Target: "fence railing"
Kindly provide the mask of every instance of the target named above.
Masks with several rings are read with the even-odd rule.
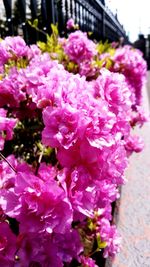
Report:
[[[66,23],[69,18],[74,18],[75,23],[79,24],[80,29],[84,31],[92,32],[92,37],[98,40],[107,40],[114,41],[119,39],[119,37],[125,37],[126,34],[122,26],[114,15],[106,9],[104,4],[104,0],[27,0],[29,1],[21,0],[1,0],[4,8],[3,12],[6,17],[6,22],[4,23],[1,18],[0,23],[1,37],[8,35],[13,35],[22,34],[27,43],[34,43],[37,39],[41,39],[42,35],[37,33],[27,22],[29,20],[33,21],[34,19],[38,18],[39,24],[39,28],[45,32],[50,33],[50,24],[58,22],[60,35],[66,34]]]

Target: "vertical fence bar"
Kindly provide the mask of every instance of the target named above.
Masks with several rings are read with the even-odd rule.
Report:
[[[85,7],[83,5],[83,15],[82,16],[83,20],[83,24],[82,27],[84,32],[85,30]]]
[[[71,13],[70,4],[70,0],[67,2],[68,4],[67,3],[68,7],[68,16],[67,20],[71,18]]]
[[[83,30],[83,5],[80,6],[80,11],[81,23],[81,27]]]
[[[8,35],[11,35],[9,36],[13,35],[13,29],[12,14],[12,0],[3,0],[4,5],[6,13],[7,22],[8,30]]]
[[[47,26],[48,32],[51,32],[51,26],[52,22],[54,24],[56,23],[55,16],[55,5],[54,0],[48,1],[50,0],[46,0],[46,5],[47,19]]]
[[[84,18],[83,15],[84,17],[83,11],[84,7],[83,9],[83,5],[81,5],[80,10],[81,22],[81,26],[83,30],[84,24]]]
[[[75,4],[74,0],[72,0],[72,17],[75,22]]]
[[[82,28],[81,15],[81,5],[79,1],[78,10],[79,22],[79,26],[81,30]]]
[[[75,19],[75,23],[78,23],[77,16],[77,2],[74,0],[74,9]]]
[[[47,29],[47,22],[46,24],[47,20],[47,16],[46,5],[46,0],[41,0],[41,10],[42,24],[43,30],[46,31]]]
[[[67,21],[69,19],[68,12],[68,0],[65,0],[65,26]]]
[[[64,12],[63,14],[64,8],[64,0],[59,0],[57,4],[58,19],[58,26],[60,35],[62,36],[64,31],[65,26],[64,25]]]
[[[54,24],[56,23],[55,8],[55,4],[54,0],[48,1],[50,0],[42,0],[41,3],[41,10],[42,22],[42,26],[44,31],[50,33],[51,31],[51,26],[52,22]]]
[[[76,1],[75,5],[76,3],[76,19],[78,25],[79,23],[79,3]]]
[[[18,0],[18,6],[21,19],[21,25],[23,33],[24,38],[27,43],[28,43],[28,36],[26,22],[26,1],[24,0]]]
[[[88,29],[88,10],[86,6],[85,13],[85,30],[87,33]]]
[[[30,0],[30,5],[32,20],[33,20],[37,18],[37,1],[35,0]]]
[[[89,27],[90,25],[89,30],[91,33],[92,29],[92,12],[90,10],[89,19]]]
[[[73,17],[73,4],[72,0],[70,0],[70,15],[72,19]]]
[[[105,30],[105,11],[103,8],[102,13],[102,38],[104,41],[106,37]]]
[[[35,42],[39,39],[39,35],[37,30],[32,27],[28,24],[27,25],[28,37],[28,41],[30,44],[37,43]],[[37,17],[37,0],[30,0],[30,4],[29,7],[31,11],[31,21],[33,22]]]

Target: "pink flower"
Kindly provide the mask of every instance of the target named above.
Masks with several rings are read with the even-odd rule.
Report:
[[[95,77],[98,71],[98,67],[94,66],[94,63],[92,61],[86,60],[81,62],[80,61],[79,68],[79,73],[81,76],[85,76],[89,78],[90,79]]]
[[[6,161],[2,160],[0,162],[0,189],[5,189],[9,190],[7,189],[12,188],[14,187],[15,179],[15,173],[13,169],[11,168],[10,167]],[[8,162],[12,165],[14,169],[16,169],[18,164],[17,161],[13,155],[8,155],[10,156],[6,158]]]
[[[73,208],[74,212],[74,220],[79,220],[85,216],[92,217],[94,216],[94,212],[97,208],[101,209],[103,216],[105,216],[109,219],[111,219],[111,203],[116,200],[119,196],[118,191],[115,184],[113,184],[108,180],[97,180],[90,174],[90,170],[88,170],[88,166],[80,165],[78,167],[71,169],[67,169],[67,168],[60,172],[58,178],[62,186],[64,186],[68,193],[68,196]]]
[[[66,28],[69,30],[75,27],[74,20],[71,18],[67,21]]]
[[[142,106],[136,106],[136,108],[131,115],[131,126],[139,125],[139,127],[142,127],[145,122],[149,122],[150,120],[150,114],[148,114],[144,111]]]
[[[40,108],[46,107],[48,105],[52,105],[55,99],[55,95],[61,88],[67,76],[66,73],[67,73],[64,69],[62,65],[59,64],[55,61],[50,60],[50,59],[49,55],[45,53],[38,57],[33,58],[30,63],[30,65],[25,69],[24,73],[26,80],[26,86],[27,94],[31,96],[34,103],[36,103],[37,107]],[[60,96],[58,95],[60,99],[61,95],[60,93]],[[62,79],[63,76],[63,81]]]
[[[116,185],[123,184],[125,181],[124,174],[125,170],[128,165],[127,157],[125,148],[124,147],[124,142],[120,141],[116,142],[117,143],[109,147],[105,146],[101,149],[99,149],[90,145],[87,141],[82,142],[82,144],[78,143],[73,147],[71,147],[68,149],[64,149],[62,148],[58,150],[58,152],[57,157],[60,163],[63,167],[73,167],[78,166],[82,164],[86,167],[88,171],[93,178],[93,179],[102,180],[106,179],[110,180],[112,184],[118,184]]]
[[[79,63],[82,61],[87,60],[91,60],[94,55],[96,55],[96,46],[93,41],[92,41],[87,38],[87,34],[80,31],[76,31],[76,32],[70,34],[68,39],[64,48],[65,52],[69,57],[72,60],[77,63]]]
[[[127,151],[128,155],[130,155],[134,152],[138,153],[142,151],[144,147],[144,143],[142,138],[136,135],[131,136],[131,134],[125,141],[125,148]]]
[[[90,144],[90,145],[94,147],[101,148],[104,146],[110,147],[110,146],[114,144],[114,138],[111,133],[111,131],[116,122],[116,116],[110,111],[109,111],[106,103],[100,100],[99,101],[97,104],[97,107],[95,104],[95,108],[93,108],[89,107],[89,123],[87,123],[85,131],[85,136]]]
[[[27,53],[28,51],[27,55],[29,61],[30,60],[36,57],[39,57],[41,55],[41,51],[38,47],[38,46],[34,44],[29,47]]]
[[[98,265],[96,265],[95,261],[91,258],[87,256],[88,257],[84,256],[81,256],[80,259],[82,265],[80,266],[85,267],[98,267]]]
[[[7,111],[1,108],[0,109],[0,150],[3,150],[4,146],[5,140],[11,140],[13,137],[13,130],[16,125],[17,121],[17,119],[12,118],[8,118],[6,117]]]
[[[16,60],[18,58],[27,56],[28,48],[24,40],[20,36],[17,36],[13,37],[7,37],[1,42],[0,43],[0,53],[3,63],[6,63],[8,59]]]
[[[99,217],[97,224],[98,224],[97,229],[97,234],[100,234],[100,239],[101,237],[102,242],[106,242],[106,247],[104,248],[104,252],[103,254],[106,259],[108,256],[113,257],[120,251],[121,238],[116,229],[115,225],[110,225],[110,222],[105,218],[101,218]]]
[[[59,267],[63,267],[63,263],[59,255],[57,246],[55,244],[51,235],[46,233],[32,233],[28,232],[28,233],[21,234],[18,236],[17,243],[18,247],[16,255],[18,259],[16,262],[15,266],[20,267],[20,266],[24,266],[24,262],[27,266],[48,266]]]
[[[79,236],[78,230],[74,229],[72,230],[71,228],[71,230],[65,233],[65,235],[59,234],[55,234],[54,237],[54,244],[57,248],[58,250],[58,254],[62,261],[67,263],[71,262],[73,258],[74,259],[78,260],[79,259],[79,255],[83,252],[83,246],[80,239],[80,234]]]
[[[39,232],[46,231],[50,233],[54,232],[59,233],[63,233],[69,228],[72,221],[72,209],[70,204],[64,191],[59,186],[55,180],[49,174],[49,178],[50,179],[46,180],[47,174],[44,180],[44,174],[42,177],[34,176],[31,172],[18,172],[15,178],[15,183],[14,190],[7,191],[3,189],[2,207],[4,211],[8,216],[16,218],[20,223],[20,232],[34,232],[38,231]]]
[[[141,105],[142,99],[142,88],[146,81],[146,77],[147,69],[146,61],[143,59],[142,54],[139,50],[135,49],[128,45],[125,46],[117,49],[113,57],[114,63],[112,70],[116,72],[119,72],[125,75],[129,88],[131,92],[132,96],[133,105]]]
[[[67,231],[65,235],[59,234],[50,234],[46,232],[44,233],[28,233],[20,234],[17,239],[17,254],[18,260],[15,265],[19,267],[25,262],[28,266],[34,264],[38,266],[44,266],[63,267],[64,263],[68,264],[74,259],[78,259],[80,254],[83,249],[80,240],[78,232],[75,230]]]
[[[22,70],[17,70],[15,67],[10,69],[9,75],[7,75],[4,79],[0,81],[0,107],[2,107],[5,105],[7,105],[9,107],[18,107],[20,104],[20,102],[26,99],[26,80],[24,76],[24,74]]]
[[[131,109],[131,107],[132,103],[130,99],[131,97],[131,93],[126,82],[125,77],[121,74],[117,73],[113,73],[105,69],[101,69],[101,75],[99,76],[95,82],[93,82],[95,90],[95,96],[101,97],[107,101],[111,111],[113,111],[116,115],[120,111],[126,111],[130,109]]]
[[[8,267],[13,267],[15,263],[15,254],[17,249],[16,242],[16,237],[12,232],[10,228],[8,223],[6,222],[0,222],[0,258],[1,266]]]
[[[66,105],[65,107],[59,108],[54,109],[50,107],[48,107],[44,110],[43,115],[43,119],[45,126],[45,128],[42,133],[42,139],[44,144],[52,147],[56,147],[63,146],[64,148],[68,148],[74,144],[77,140],[78,135],[77,134],[79,117],[80,115],[79,111],[78,111],[70,106],[71,105]]]

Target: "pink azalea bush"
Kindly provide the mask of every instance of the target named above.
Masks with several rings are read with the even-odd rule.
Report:
[[[119,198],[119,186],[125,183],[125,170],[128,165],[128,157],[134,152],[140,152],[144,146],[140,137],[131,135],[132,126],[141,125],[147,120],[141,105],[142,89],[146,75],[146,65],[139,52],[128,47],[117,49],[111,58],[114,64],[107,68],[105,62],[101,66],[96,63],[99,56],[96,43],[88,39],[87,34],[79,31],[70,34],[62,44],[61,50],[63,54],[62,61],[52,60],[50,51],[44,53],[35,45],[27,46],[21,37],[8,37],[0,42],[0,148],[4,157],[0,164],[0,255],[0,259],[3,266],[35,266],[64,267],[69,266],[94,267],[98,266],[96,261],[93,257],[95,253],[103,253],[103,257],[113,257],[119,252],[121,239],[116,227],[112,222],[112,203]],[[69,29],[73,24],[73,20],[67,23]],[[68,71],[69,66],[73,67]]]

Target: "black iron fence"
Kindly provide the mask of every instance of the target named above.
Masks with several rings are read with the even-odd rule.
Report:
[[[109,10],[105,8],[104,0],[26,0],[3,0],[4,12],[3,12],[6,17],[5,23],[1,17],[0,22],[0,33],[1,37],[8,35],[15,35],[22,34],[27,43],[33,43],[37,40],[42,38],[42,34],[37,33],[28,23],[28,20],[33,21],[37,18],[39,23],[38,27],[43,31],[50,33],[50,24],[58,22],[60,35],[66,34],[66,23],[69,18],[74,18],[75,23],[79,24],[80,29],[84,31],[92,32],[92,38],[95,38],[97,40],[106,40],[115,41],[122,37],[126,38],[126,34],[122,26],[117,19]]]

